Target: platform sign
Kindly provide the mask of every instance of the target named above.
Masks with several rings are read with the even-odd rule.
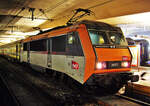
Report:
[[[131,66],[137,67],[139,65],[138,61],[139,63],[139,51],[140,47],[137,45],[135,46],[129,46],[130,52],[131,50],[132,57],[132,61]]]

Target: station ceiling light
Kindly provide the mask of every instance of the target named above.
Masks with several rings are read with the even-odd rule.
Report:
[[[26,24],[25,25],[29,27],[36,27],[44,23],[45,21],[46,23],[46,20],[36,19],[32,20],[28,19],[22,19],[24,20],[20,20],[15,24],[18,25],[22,23],[23,26],[25,22]]]
[[[12,35],[1,35],[0,38],[20,38],[24,39],[26,37],[24,36]]]
[[[99,21],[105,22],[111,24],[117,25],[118,24],[143,24],[141,25],[145,24],[143,25],[149,25],[150,27],[150,12],[146,12],[144,13],[140,13],[131,15],[127,15],[123,16],[110,18],[98,20]]]
[[[39,32],[39,31],[25,32],[18,32],[20,31],[17,32],[13,31],[15,32],[10,31],[8,31],[7,30],[6,35],[1,35],[0,38],[0,45],[1,45],[13,42],[19,40],[23,39],[29,36],[38,34]]]
[[[0,42],[4,43],[2,44],[10,43],[17,40],[16,38],[8,38],[6,39],[0,38]]]
[[[37,31],[27,32],[13,31],[15,32],[9,31],[6,32],[6,33],[11,35],[15,35],[24,36],[35,35],[39,33],[38,29]]]

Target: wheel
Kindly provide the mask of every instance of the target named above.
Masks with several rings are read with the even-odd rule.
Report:
[[[119,89],[117,93],[120,94],[125,94],[126,88],[126,86],[124,84],[123,87]]]
[[[121,75],[114,75],[110,74],[112,75],[108,75],[103,78],[99,83],[99,87],[104,89],[104,91],[110,93],[108,94],[113,94],[117,93],[119,89],[123,87],[123,85],[124,85],[120,76]]]
[[[61,73],[60,77],[60,81],[63,82],[64,80],[64,73]]]

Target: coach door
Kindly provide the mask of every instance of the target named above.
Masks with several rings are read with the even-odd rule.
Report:
[[[48,55],[46,56],[48,56],[47,59],[47,65],[50,69],[52,66],[52,59],[51,61],[52,55],[51,57],[52,49],[52,39],[48,39],[47,42]]]
[[[18,50],[19,52],[18,48],[19,49],[18,45],[20,44],[16,44],[16,58],[18,61]]]
[[[30,42],[28,42],[27,45],[27,62],[30,63]]]

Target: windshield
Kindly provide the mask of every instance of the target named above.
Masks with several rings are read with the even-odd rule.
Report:
[[[108,45],[112,44],[115,45],[113,44],[118,45],[122,45],[127,46],[127,43],[124,37],[121,33],[119,33],[116,31],[112,31],[108,32],[110,31],[105,32],[107,31],[92,30],[88,30],[89,32],[90,37],[93,45],[103,45],[107,44],[105,45],[110,44]]]
[[[122,45],[127,45],[127,43],[124,37],[121,33],[115,32],[108,32],[108,34],[111,44]]]
[[[105,32],[102,32],[94,30],[89,30],[90,37],[93,45],[100,45],[105,44],[109,44],[108,41],[108,39]]]

